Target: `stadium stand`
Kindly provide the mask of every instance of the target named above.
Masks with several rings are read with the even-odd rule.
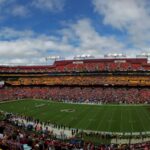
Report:
[[[35,73],[54,72],[80,72],[89,72],[110,71],[108,72],[113,71],[140,71],[144,69],[149,70],[150,66],[148,63],[147,65],[147,59],[145,58],[128,58],[124,59],[103,59],[77,60],[65,60],[57,61],[51,66],[0,66],[0,72],[3,73]]]
[[[81,140],[77,140],[76,138],[65,141],[61,140],[57,140],[56,135],[52,133],[54,132],[41,127],[37,130],[38,121],[35,121],[37,125],[31,127],[31,124],[30,126],[23,123],[20,124],[20,123],[15,120],[11,119],[13,117],[9,117],[9,119],[5,119],[5,120],[0,122],[0,147],[1,149],[20,150],[32,149],[37,150],[47,150],[51,149],[58,150],[67,150],[71,149],[82,150],[128,150],[149,150],[150,148],[150,142],[146,142],[134,144],[98,144],[96,145],[91,142],[85,142]],[[87,136],[95,137],[96,136],[103,138],[111,138],[111,135],[107,135],[95,134],[91,133]],[[31,120],[33,118],[28,118],[25,119]],[[82,132],[81,137],[83,134],[87,134]],[[46,123],[45,126],[47,125]]]
[[[114,103],[119,104],[123,103],[130,104],[137,104],[150,103],[150,90],[147,88],[135,88],[131,87],[126,88],[102,87],[52,87],[10,87],[6,87],[2,89],[0,89],[0,100],[2,101],[7,100],[24,99],[28,98],[35,99],[48,99],[56,101],[69,102],[74,102],[79,103],[83,102],[90,103],[105,103],[103,104],[110,103]]]
[[[150,74],[149,69],[150,64],[148,62],[147,58],[102,58],[104,59],[66,60],[61,60],[55,61],[53,65],[49,66],[0,66],[0,81],[5,84],[0,88],[0,99],[5,100],[25,98],[35,98],[50,99],[72,101],[76,101],[106,103],[149,103],[149,92],[150,80],[149,76]],[[133,97],[132,92],[136,93]],[[54,93],[59,93],[57,95]]]
[[[96,103],[105,104],[109,103],[122,104],[150,104],[150,65],[148,62],[147,58],[102,58],[104,59],[66,60],[55,61],[53,65],[39,66],[0,66],[0,88],[0,101],[4,101],[24,99],[42,99],[65,102],[83,103]],[[18,131],[18,125],[15,125],[7,120],[0,122],[0,128],[4,130],[0,134],[0,149],[18,149],[22,150],[25,144],[33,149],[42,149],[40,150],[49,149],[77,149],[92,150],[96,149],[103,150],[118,150],[133,149],[150,150],[150,142],[144,143],[120,145],[99,145],[95,146],[94,144],[90,142],[83,145],[70,144],[69,142],[59,141],[54,138],[50,138],[44,133],[36,134],[32,131],[27,133],[25,128],[21,128],[20,127]]]

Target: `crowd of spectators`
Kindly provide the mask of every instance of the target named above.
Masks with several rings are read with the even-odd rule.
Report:
[[[70,62],[71,63],[65,64],[54,65],[36,66],[0,66],[0,72],[3,73],[35,73],[52,72],[56,73],[59,72],[89,72],[106,71],[139,71],[143,71],[147,69],[143,67],[143,64],[139,63],[127,63],[129,62],[124,63],[106,62],[97,62],[93,63],[89,62],[78,64]]]
[[[19,123],[10,120],[0,121],[0,149],[5,150],[32,150],[30,149],[37,150],[62,150],[76,149],[80,149],[83,147],[83,143],[79,142],[74,143],[70,140],[72,139],[64,141],[56,138],[56,136],[51,132],[53,131],[39,129],[38,131],[33,128],[31,128],[28,126],[23,126]]]
[[[139,103],[150,103],[150,89],[148,88],[137,88],[131,87],[133,88],[117,87],[118,88],[110,87],[61,87],[35,86],[31,87],[27,86],[29,87],[5,87],[0,89],[0,100],[7,100],[24,99],[28,98],[37,99],[44,99],[58,101],[69,102],[73,102],[100,103],[117,103],[115,104],[126,103],[130,104]]]
[[[10,117],[0,122],[0,149],[5,150],[32,150],[30,149],[37,150],[149,150],[150,148],[150,142],[146,142],[135,144],[129,144],[131,143],[123,144],[95,144],[91,142],[90,141],[86,142],[78,137],[78,140],[77,138],[71,139],[73,138],[64,141],[56,138],[51,131],[47,130],[40,129],[38,131],[33,128],[29,128],[28,126],[25,126],[15,121]],[[90,133],[89,135],[90,137],[97,136],[97,137],[102,136],[102,135]],[[107,136],[103,137],[107,139]],[[86,133],[82,133],[82,135],[84,134]]]
[[[125,103],[150,103],[150,89],[145,87],[140,88],[132,87],[64,87],[38,86],[6,87],[7,86],[0,88],[0,101],[7,100],[24,99],[28,98],[37,99],[44,99],[57,101],[68,102],[83,103],[81,102],[88,103],[114,103],[118,104]],[[72,143],[71,140],[67,141],[58,140],[56,137],[52,136],[52,132],[48,131],[46,132],[42,130],[38,131],[28,130],[28,128],[24,126],[20,126],[17,124],[9,120],[0,121],[0,149],[23,150],[35,149],[36,150],[67,150],[72,149],[76,150],[80,149],[89,150],[137,150],[150,150],[150,142],[145,143],[133,144],[126,144],[120,145],[116,144],[100,145],[95,145],[91,142],[76,143]]]
[[[6,84],[15,85],[65,85],[63,86],[68,85],[84,86],[95,85],[101,85],[105,86],[110,85],[118,85],[122,86],[131,85],[137,86],[137,85],[141,86],[150,85],[150,80],[148,76],[108,76],[104,75],[102,76],[96,75],[94,76],[62,76],[42,77],[33,77],[35,78],[29,77],[25,77],[27,78],[20,77],[18,80],[14,79],[14,81],[10,79],[6,81],[5,80]]]

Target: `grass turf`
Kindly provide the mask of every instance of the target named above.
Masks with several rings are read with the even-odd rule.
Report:
[[[60,103],[41,100],[22,100],[18,101],[14,101],[12,102],[2,103],[0,105],[0,109],[4,111],[21,114],[24,115],[33,117],[41,120],[42,121],[49,121],[52,123],[62,124],[74,128],[84,129],[91,130],[99,131],[116,132],[137,132],[150,131],[150,106],[148,105],[94,105],[72,104]],[[67,113],[66,110],[71,110]]]

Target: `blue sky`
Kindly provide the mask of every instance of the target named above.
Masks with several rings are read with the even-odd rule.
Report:
[[[46,63],[44,58],[50,55],[59,55],[68,59],[72,58],[76,55],[89,54],[97,57],[101,57],[105,54],[110,53],[123,53],[131,57],[142,52],[149,52],[150,40],[150,0],[120,0],[122,1],[114,0],[44,0],[0,0],[0,63],[23,63],[27,64],[32,63]]]

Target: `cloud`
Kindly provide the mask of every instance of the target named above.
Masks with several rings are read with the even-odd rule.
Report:
[[[98,33],[92,25],[91,21],[88,19],[80,19],[82,20],[78,20],[75,24],[70,24],[69,27],[66,28],[62,30],[63,35],[63,39],[65,39],[65,41],[70,40],[68,41],[75,44],[76,49],[78,49],[77,52],[79,54],[83,53],[88,54],[99,56],[100,56],[110,51],[115,52],[121,51],[121,50],[125,48],[123,43],[121,43],[111,36],[103,36]]]
[[[137,0],[123,0],[119,1],[115,0],[104,0],[106,1],[98,0],[93,0],[93,2],[95,6],[96,11],[101,14],[104,15],[104,23],[106,24],[110,24],[115,27],[120,29],[125,28],[136,21],[138,21],[145,12],[145,10],[143,10],[143,7],[140,7],[141,3],[141,1]]]
[[[55,12],[59,12],[63,10],[65,4],[65,0],[33,0],[32,5],[37,8],[46,11],[44,10]]]
[[[150,1],[146,0],[119,0],[121,1],[115,0],[93,0],[93,4],[95,8],[95,11],[104,17],[103,22],[104,24],[111,25],[112,27],[117,29],[123,32],[126,32],[128,36],[127,38],[128,40],[134,47],[139,48],[149,47],[150,45],[150,11],[149,7],[150,5]]]
[[[13,28],[4,28],[0,30],[0,63],[14,63],[16,59],[16,63],[20,62],[25,63],[38,63],[40,60],[40,63],[44,63],[45,60],[41,58],[48,56],[46,55],[48,55],[53,52],[55,54],[66,53],[64,52],[69,53],[73,48],[72,46],[63,42],[58,38],[53,36],[50,36],[42,34],[38,34],[33,31],[29,30],[20,31],[12,29]]]
[[[27,30],[19,31],[12,28],[6,27],[4,27],[0,29],[0,40],[11,40],[15,39],[30,38],[36,36],[34,32],[31,30]]]
[[[105,54],[110,53],[124,53],[128,54],[133,57],[137,50],[127,48],[125,43],[119,41],[113,36],[108,36],[102,35],[96,31],[93,25],[91,20],[84,18],[86,19],[81,19],[71,23],[67,23],[61,30],[59,30],[53,35],[40,34],[30,30],[19,31],[12,28],[4,28],[0,29],[0,63],[25,63],[29,64],[34,63],[45,63],[44,57],[47,57],[49,55],[59,55],[68,59],[72,58],[76,55],[88,54],[93,55],[97,57],[103,56]]]
[[[20,1],[17,0],[0,0],[0,17],[3,19],[5,19],[11,16],[20,17],[27,17],[30,13],[29,9],[28,9],[27,5],[24,5],[18,2]]]
[[[24,4],[19,0],[0,0],[0,19],[8,19],[8,18],[13,16],[14,17],[28,17],[33,15],[34,13],[34,11],[33,11],[35,8],[43,11],[50,12],[61,12],[63,9],[65,5],[65,0],[34,0],[29,1]]]
[[[19,4],[12,6],[12,8],[11,12],[13,16],[27,17],[30,13],[28,8],[22,5],[17,5]]]

